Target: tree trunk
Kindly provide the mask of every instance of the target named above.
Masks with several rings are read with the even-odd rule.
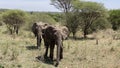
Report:
[[[18,33],[19,27],[18,26],[14,26],[14,33],[18,35]]]
[[[87,36],[87,29],[85,27],[84,32],[84,36],[85,40],[87,38],[86,34]]]
[[[18,32],[19,28],[17,26],[16,28],[16,33],[18,36]]]
[[[11,35],[13,34],[13,30],[8,26],[7,27]]]
[[[9,29],[11,36],[13,33],[12,29]]]
[[[73,38],[76,39],[75,32],[71,32],[73,33]]]
[[[96,45],[100,44],[99,43],[99,40],[97,38],[96,40]]]
[[[15,25],[13,31],[15,34],[16,28],[16,26]]]

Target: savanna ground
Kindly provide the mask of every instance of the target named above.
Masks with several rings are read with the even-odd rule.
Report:
[[[64,58],[61,60],[59,65],[58,68],[119,68],[120,66],[120,40],[113,40],[108,37],[109,38],[105,38],[99,39],[99,43],[97,46],[95,39],[85,39],[87,40],[82,39],[72,40],[74,39],[69,39],[64,41],[64,50],[63,55],[64,53]],[[36,40],[33,34],[29,31],[20,31],[20,33],[18,37],[14,38],[10,35],[6,33],[6,30],[4,26],[0,26],[0,68],[4,67],[5,68],[54,68],[55,60],[54,62],[48,61],[39,60],[35,57],[41,56],[42,57],[44,53],[45,47],[44,49],[44,44],[42,41],[41,50],[35,48],[36,44]],[[100,33],[99,35],[101,35]],[[108,35],[107,33],[106,35]],[[55,53],[54,55],[56,55]]]

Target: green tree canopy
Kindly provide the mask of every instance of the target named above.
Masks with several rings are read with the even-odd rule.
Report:
[[[90,28],[88,33],[90,33],[94,32],[98,30],[102,30],[105,29],[113,27],[112,26],[110,22],[105,18],[101,17],[102,18],[99,18],[95,21],[93,23]]]
[[[95,21],[99,18],[101,17],[106,18],[108,17],[107,11],[105,7],[104,8],[103,4],[95,2],[89,2],[91,1],[85,2],[87,1],[83,1],[79,2],[75,2],[73,3],[75,8],[73,9],[78,12],[79,10],[79,17],[81,17],[82,18],[81,23],[81,27],[84,34],[84,38],[86,38],[86,36],[89,32],[90,27],[91,27],[94,22]]]
[[[31,30],[31,27],[34,22],[41,22],[39,21],[51,24],[56,24],[56,22],[53,17],[48,14],[49,13],[41,12],[33,12],[28,15],[29,16],[29,20],[28,18],[26,26],[28,27],[24,29]]]
[[[109,13],[110,14],[109,21],[111,22],[112,26],[113,29],[116,30],[120,29],[120,9],[116,9],[118,10],[110,10]]]
[[[26,21],[26,13],[24,11],[18,10],[9,10],[3,13],[3,21],[7,26],[7,27],[11,33],[11,34],[15,33],[18,34],[18,31],[22,24],[24,24]]]
[[[107,14],[107,10],[103,5],[103,4],[95,2],[86,1],[76,0],[51,0],[52,4],[57,8],[61,10],[65,13],[65,21],[66,21],[65,23],[68,28],[70,31],[71,32],[72,32],[74,36],[77,31],[79,26],[80,26],[84,34],[84,39],[86,36],[89,32],[88,32],[94,21],[101,17],[106,18],[110,15]]]

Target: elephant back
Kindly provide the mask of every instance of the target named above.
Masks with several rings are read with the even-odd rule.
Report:
[[[54,26],[50,25],[45,29],[44,33],[45,37],[46,37],[52,40],[52,39],[56,39],[57,37],[62,35],[60,30],[55,28]]]
[[[69,32],[68,28],[65,26],[55,25],[55,27],[58,31],[59,29],[61,33],[64,40],[68,38]]]

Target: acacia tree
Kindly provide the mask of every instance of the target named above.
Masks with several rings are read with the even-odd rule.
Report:
[[[69,13],[69,15],[67,19],[69,19],[68,22],[68,24],[66,25],[69,29],[72,34],[73,34],[73,38],[76,39],[76,33],[79,29],[81,23],[81,19],[78,14],[80,13],[77,12],[73,12]]]
[[[106,29],[108,28],[111,28],[112,26],[110,22],[109,22],[107,18],[100,17],[102,18],[99,18],[95,21],[94,21],[89,30],[89,33],[96,32],[94,31]]]
[[[120,29],[120,9],[116,9],[118,10],[110,10],[109,13],[110,14],[109,21],[111,22],[112,26],[113,29],[116,30]]]
[[[73,9],[73,4],[74,2],[78,2],[80,0],[51,0],[52,4],[53,5],[58,9],[62,11],[64,14],[65,23],[63,24],[67,26],[70,32],[72,32],[73,36],[74,39],[75,37],[75,33],[76,33],[79,26],[79,22],[80,24],[79,20],[78,13],[74,12]]]
[[[87,33],[88,35],[88,30],[94,21],[99,17],[99,13],[95,12],[87,12],[89,13],[85,12],[83,12],[82,11],[81,16],[83,20],[83,23],[81,25],[84,35],[84,38],[86,38]]]
[[[53,5],[58,9],[64,12],[65,13],[67,13],[71,10],[72,6],[72,1],[74,0],[51,0],[51,4]]]
[[[51,4],[53,5],[58,9],[64,13],[64,15],[65,23],[63,24],[67,25],[68,29],[71,29],[68,27],[69,21],[69,15],[72,8],[72,2],[75,0],[51,0]]]
[[[3,21],[6,25],[8,29],[10,31],[10,35],[11,34],[15,33],[18,34],[19,28],[20,28],[22,24],[24,24],[26,20],[26,16],[25,12],[18,10],[9,10],[5,12],[4,11],[3,17]]]
[[[96,20],[101,17],[107,18],[105,17],[107,17],[107,13],[105,8],[101,3],[91,2],[85,2],[81,1],[81,2],[78,3],[78,2],[74,4],[75,10],[76,8],[79,12],[79,15],[82,19],[81,23],[82,21],[81,26],[82,30],[84,34],[84,38],[86,38],[87,33],[88,35],[88,30],[94,22]]]
[[[84,38],[86,38],[87,33],[88,35],[88,30],[91,26],[95,20],[96,20],[100,17],[104,17],[105,18],[107,17],[107,13],[105,7],[104,8],[103,4],[94,2],[89,2],[77,0],[52,0],[52,4],[56,7],[61,10],[65,13],[65,17],[66,21],[65,23],[68,28],[69,28],[70,32],[74,33],[72,34],[75,35],[75,33],[77,30],[79,26],[80,25],[84,34]]]

